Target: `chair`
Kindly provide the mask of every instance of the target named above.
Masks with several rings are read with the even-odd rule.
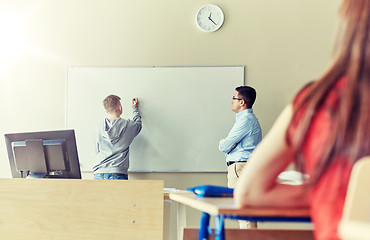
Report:
[[[349,182],[347,194],[343,211],[343,215],[338,229],[339,233],[339,236],[346,240],[351,239],[351,240],[356,239],[370,239],[370,186],[369,188],[370,180],[370,155],[361,159],[354,165]]]

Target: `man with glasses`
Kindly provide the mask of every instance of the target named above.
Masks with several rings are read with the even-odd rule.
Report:
[[[241,86],[236,88],[236,92],[232,98],[231,105],[232,103],[232,109],[236,114],[236,120],[227,137],[221,140],[219,144],[219,150],[225,153],[228,172],[227,178],[228,178],[228,188],[234,188],[243,168],[246,164],[250,155],[257,145],[262,139],[262,131],[258,120],[254,114],[252,107],[256,98],[256,92],[254,88],[247,86]],[[243,221],[245,223],[240,223],[241,228],[256,228],[256,223]]]

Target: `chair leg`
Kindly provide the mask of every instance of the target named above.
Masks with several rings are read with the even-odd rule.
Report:
[[[224,216],[216,216],[215,219],[215,239],[218,240],[225,240],[225,236],[224,221]]]
[[[208,240],[209,238],[208,230],[210,219],[210,215],[208,213],[202,212],[201,215],[200,225],[199,236],[199,240]]]

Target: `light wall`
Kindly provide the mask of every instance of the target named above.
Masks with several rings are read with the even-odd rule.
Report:
[[[0,133],[64,129],[65,125],[65,94],[66,70],[68,66],[181,66],[246,65],[246,83],[255,87],[258,93],[254,109],[266,134],[281,110],[291,99],[299,88],[305,83],[318,77],[323,72],[329,61],[333,39],[336,14],[340,0],[278,0],[211,1],[223,8],[225,15],[225,22],[222,28],[214,33],[204,33],[198,30],[195,24],[195,14],[199,7],[210,2],[195,0],[135,0],[14,0],[0,2],[0,109],[2,116],[0,120]],[[0,176],[9,176],[7,158],[4,141],[0,141]],[[198,96],[188,96],[199,98],[199,104],[205,108],[213,102]],[[230,86],[230,95],[234,93],[234,86]],[[81,108],[81,118],[85,117]],[[174,98],[168,101],[179,101]]]
[[[209,1],[189,0],[43,0],[16,0],[8,1],[0,0],[0,109],[1,113],[0,126],[1,133],[65,129],[65,93],[66,70],[68,66],[191,66],[246,65],[246,83],[256,88],[258,95],[254,109],[266,134],[279,113],[303,84],[318,77],[325,69],[329,62],[334,33],[335,21],[340,0],[238,0],[234,1],[220,0]],[[180,174],[173,177],[166,174],[147,175],[133,174],[133,178],[164,178],[166,187],[180,188],[203,183],[226,184],[225,174],[200,174]],[[217,3],[225,12],[225,21],[223,27],[215,33],[204,33],[198,30],[195,24],[195,13],[202,5],[209,3]],[[7,155],[3,139],[0,143],[0,177],[10,177]],[[188,96],[198,98],[200,106],[206,110],[208,104],[212,104],[212,100],[204,99],[200,96]],[[234,86],[230,86],[230,95],[234,93]],[[85,116],[82,108],[80,118]],[[179,101],[174,98],[168,101]],[[91,177],[87,172],[84,176]]]

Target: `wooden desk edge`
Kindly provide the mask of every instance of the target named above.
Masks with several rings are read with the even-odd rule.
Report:
[[[236,207],[234,203],[232,198],[204,198],[198,197],[192,193],[170,193],[169,197],[170,199],[204,212],[206,212],[212,215],[219,215],[242,216],[249,216],[272,217],[310,217],[310,212],[309,208],[245,208],[241,209]]]
[[[189,193],[189,191],[176,189],[177,190],[173,190],[176,192],[169,191],[165,189],[164,190],[164,200],[171,200],[170,198],[170,194],[173,193],[178,193],[180,194]]]

